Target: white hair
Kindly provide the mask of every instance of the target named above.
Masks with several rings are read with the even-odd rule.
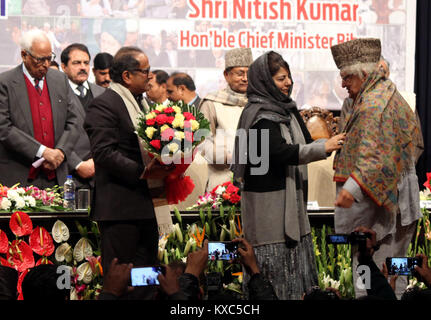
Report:
[[[367,75],[371,74],[372,72],[376,70],[377,66],[377,63],[358,63],[353,65],[347,66],[345,67],[340,70],[340,74],[347,75],[354,75],[358,76],[362,81],[365,77],[364,73]]]
[[[20,45],[22,50],[31,51],[32,46],[35,41],[49,41],[49,39],[47,36],[45,32],[39,29],[33,29],[28,31],[23,34],[20,41]]]

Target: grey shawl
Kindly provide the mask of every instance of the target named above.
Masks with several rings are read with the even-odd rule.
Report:
[[[244,229],[247,239],[254,245],[284,242],[288,240],[300,241],[301,237],[311,232],[307,215],[304,194],[306,186],[304,182],[307,178],[307,166],[300,166],[286,165],[286,189],[281,191],[259,193],[255,192],[242,192],[242,208],[244,224]],[[294,144],[305,145],[306,141],[301,127],[294,113],[298,113],[295,102],[288,96],[283,94],[275,85],[269,71],[267,53],[260,57],[250,66],[248,74],[249,83],[247,92],[248,103],[240,118],[238,129],[248,130],[261,119],[266,119],[280,124],[282,135],[287,144]],[[243,181],[246,165],[243,161],[239,164],[241,157],[246,159],[247,143],[237,138],[235,144],[235,162],[231,167],[236,181]]]

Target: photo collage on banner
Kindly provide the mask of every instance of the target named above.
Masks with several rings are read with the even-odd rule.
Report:
[[[408,64],[409,58],[414,59],[408,51],[409,44],[415,36],[411,29],[415,24],[415,2],[403,0],[270,0],[258,2],[251,0],[45,0],[5,0],[7,4],[7,14],[0,22],[3,31],[0,36],[0,71],[5,71],[21,62],[19,41],[22,32],[34,28],[39,28],[47,31],[59,64],[61,51],[71,43],[81,42],[87,45],[93,58],[99,52],[115,53],[120,47],[128,45],[139,46],[148,55],[152,70],[162,69],[168,72],[181,71],[189,73],[195,81],[198,94],[202,96],[226,86],[222,71],[224,67],[224,55],[227,50],[240,46],[251,47],[255,58],[269,50],[280,52],[290,65],[294,83],[293,97],[300,108],[316,106],[333,110],[339,110],[346,95],[330,51],[330,46],[356,37],[376,37],[382,40],[382,53],[390,63],[391,77],[400,90],[413,91],[413,76]]]

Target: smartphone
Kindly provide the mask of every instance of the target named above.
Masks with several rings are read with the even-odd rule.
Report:
[[[415,270],[414,268],[416,265],[421,266],[422,264],[422,259],[418,258],[406,257],[390,257],[386,258],[386,265],[388,270],[388,274],[390,275],[394,275],[411,276]]]
[[[210,241],[208,244],[208,259],[211,260],[223,260],[227,261],[232,260],[238,258],[238,243],[230,242],[214,242]]]
[[[160,273],[165,274],[165,267],[163,266],[151,266],[149,267],[142,267],[132,268],[131,273],[131,285],[134,286],[155,286],[159,285],[158,276]]]

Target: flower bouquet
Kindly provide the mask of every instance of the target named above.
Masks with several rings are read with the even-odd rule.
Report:
[[[226,207],[230,207],[239,205],[241,198],[239,194],[239,188],[233,185],[232,182],[229,181],[222,184],[218,185],[210,192],[206,192],[203,196],[199,196],[199,198],[196,204],[187,209],[190,210],[205,208],[211,207],[211,209],[219,209],[221,206]]]
[[[0,212],[11,212],[15,210],[19,210],[28,212],[43,211],[47,212],[62,211],[67,210],[63,206],[63,202],[60,191],[58,192],[59,187],[43,190],[33,186],[27,187],[19,187],[16,185],[9,188],[5,186],[0,186]]]
[[[209,122],[194,106],[190,106],[180,102],[172,102],[167,106],[159,104],[150,107],[147,113],[141,113],[138,119],[137,133],[142,140],[144,148],[150,159],[156,158],[160,163],[165,165],[174,164],[175,168],[169,176],[164,181],[164,190],[169,204],[176,204],[181,201],[184,201],[194,188],[194,184],[190,177],[184,176],[184,172],[192,162],[198,146],[205,138],[209,133]]]

